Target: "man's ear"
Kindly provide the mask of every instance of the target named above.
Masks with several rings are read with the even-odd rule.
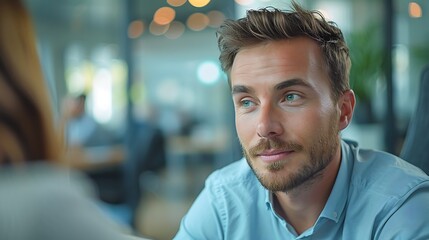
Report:
[[[340,110],[339,129],[342,130],[346,128],[350,123],[352,119],[354,109],[355,105],[355,95],[353,91],[351,90],[347,90],[339,97],[338,106]]]

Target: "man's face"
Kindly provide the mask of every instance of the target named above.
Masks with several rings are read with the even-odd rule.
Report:
[[[332,100],[332,93],[328,75],[319,46],[312,39],[301,37],[290,40],[285,40],[266,43],[242,49],[237,55],[230,73],[232,91],[235,110],[237,131],[243,150],[248,162],[263,186],[272,191],[289,191],[305,183],[309,183],[322,173],[326,166],[338,155],[339,143],[339,105]]]

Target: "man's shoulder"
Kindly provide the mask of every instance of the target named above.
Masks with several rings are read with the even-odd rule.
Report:
[[[360,149],[356,147],[353,149],[354,155],[353,169],[351,183],[358,187],[369,189],[388,195],[402,195],[411,190],[423,185],[429,185],[429,177],[422,170],[400,158],[389,153],[381,151],[368,149]]]
[[[367,177],[376,177],[382,174],[391,175],[391,177],[407,177],[420,179],[424,180],[428,180],[429,178],[422,170],[408,162],[396,156],[389,153],[377,150],[365,149],[358,149],[356,152],[354,166],[354,170],[359,172],[364,175],[367,175]]]
[[[351,222],[355,223],[344,228],[346,232],[354,233],[359,225],[358,233],[363,234],[367,233],[373,239],[389,239],[403,226],[405,226],[410,222],[404,217],[417,210],[420,214],[414,214],[415,225],[422,224],[421,218],[416,215],[423,215],[427,213],[427,202],[429,191],[429,178],[423,171],[402,159],[394,155],[382,151],[366,149],[361,149],[355,144],[348,144],[349,148],[346,151],[348,158],[346,158],[350,173],[350,183],[348,191],[347,210],[345,222]],[[408,236],[400,239],[416,239],[407,234],[417,229],[413,226],[412,230],[400,233],[404,236]],[[380,234],[390,237],[376,237]]]

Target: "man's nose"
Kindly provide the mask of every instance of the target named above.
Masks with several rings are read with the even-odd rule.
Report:
[[[257,135],[262,138],[272,138],[281,135],[283,132],[283,128],[282,124],[281,124],[284,120],[280,112],[280,109],[278,109],[272,104],[267,104],[261,105],[258,122],[257,125]]]

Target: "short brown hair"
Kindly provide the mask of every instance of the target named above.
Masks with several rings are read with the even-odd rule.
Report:
[[[303,36],[308,37],[316,41],[320,46],[327,66],[333,92],[333,97],[336,101],[340,95],[346,90],[350,88],[349,83],[349,75],[351,64],[348,48],[341,31],[334,22],[326,21],[320,12],[306,10],[293,1],[291,11],[282,11],[273,7],[247,11],[246,17],[236,20],[226,20],[217,31],[218,42],[218,46],[220,50],[220,60],[222,69],[229,75],[231,69],[236,55],[242,48],[264,42],[293,38]]]

